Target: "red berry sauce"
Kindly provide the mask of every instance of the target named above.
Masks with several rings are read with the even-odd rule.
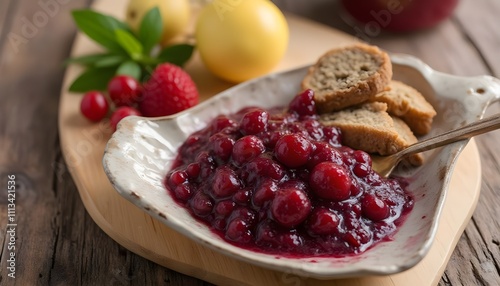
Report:
[[[199,220],[205,223],[228,242],[255,251],[291,257],[330,256],[336,257],[361,253],[380,241],[389,240],[413,205],[413,197],[404,190],[404,182],[394,179],[384,179],[371,169],[371,157],[363,151],[357,151],[341,145],[341,133],[337,128],[324,126],[318,120],[312,92],[308,90],[296,96],[286,108],[274,108],[269,110],[253,107],[244,109],[234,114],[218,116],[205,128],[191,135],[181,147],[172,171],[166,176],[165,185],[177,202],[184,206]]]

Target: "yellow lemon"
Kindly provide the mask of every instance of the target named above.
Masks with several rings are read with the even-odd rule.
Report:
[[[142,18],[148,11],[156,6],[159,8],[163,23],[163,29],[161,43],[163,46],[167,45],[170,40],[184,31],[189,22],[190,12],[191,12],[190,7],[189,0],[130,0],[127,7],[126,14],[126,22],[130,25],[132,29],[136,31],[139,29]]]
[[[197,48],[206,67],[217,76],[230,82],[241,82],[267,73],[281,60],[286,51],[288,45],[289,33],[287,22],[283,14],[271,1],[263,0],[214,0],[203,8],[198,18],[195,32]]]

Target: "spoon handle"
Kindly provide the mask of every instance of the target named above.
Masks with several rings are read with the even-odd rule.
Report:
[[[405,149],[400,152],[402,157],[413,154],[433,149],[445,145],[470,138],[477,135],[481,134],[500,128],[500,114],[497,114],[481,120],[480,120],[454,130],[449,131],[444,133],[424,140],[411,145]]]

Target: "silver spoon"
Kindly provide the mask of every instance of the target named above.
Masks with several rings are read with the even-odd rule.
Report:
[[[500,126],[500,114],[498,114],[475,122],[454,130],[449,131],[413,144],[402,150],[394,154],[387,156],[372,156],[372,168],[382,176],[384,177],[388,177],[399,162],[407,156],[429,150],[445,145],[470,138],[474,136],[498,129]]]

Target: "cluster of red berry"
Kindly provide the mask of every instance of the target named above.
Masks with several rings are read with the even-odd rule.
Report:
[[[284,254],[293,257],[327,255],[338,256],[360,253],[379,241],[389,239],[413,205],[413,198],[404,190],[405,182],[394,179],[385,179],[373,170],[371,158],[368,153],[341,145],[342,137],[340,129],[323,124],[317,114],[313,90],[305,90],[296,96],[287,107],[266,109],[255,107],[247,107],[233,114],[216,116],[205,128],[190,135],[181,146],[172,170],[167,175],[164,182],[170,194],[196,217],[229,242],[255,251]]]
[[[132,77],[124,75],[117,75],[109,81],[107,90],[110,100],[114,105],[114,109],[111,115],[110,122],[112,129],[115,130],[118,123],[123,118],[131,115],[153,117],[171,115],[198,104],[199,96],[196,86],[189,75],[181,68],[172,64],[166,63],[158,66],[151,75],[150,79],[143,85]],[[89,91],[83,96],[80,107],[81,113],[88,119],[96,122],[105,118],[108,114],[111,108],[108,99],[104,93],[99,91]]]

